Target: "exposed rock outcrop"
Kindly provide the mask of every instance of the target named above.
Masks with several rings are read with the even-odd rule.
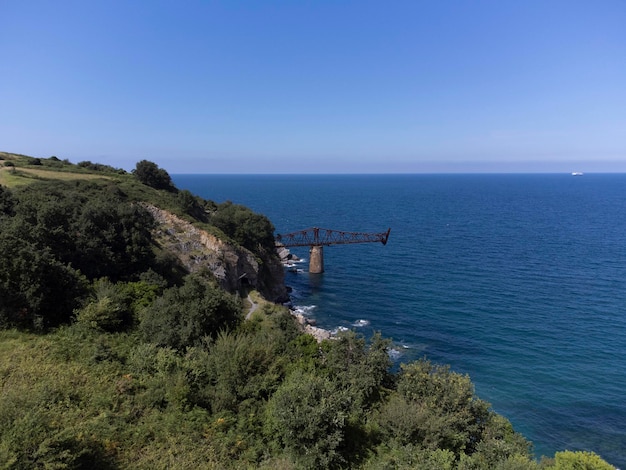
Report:
[[[269,255],[261,259],[245,248],[226,242],[171,213],[154,206],[146,204],[143,206],[151,213],[157,224],[153,236],[162,248],[177,257],[182,265],[191,273],[207,268],[218,280],[222,288],[230,292],[240,292],[247,288],[255,288],[269,301],[282,302],[289,297],[284,282],[284,272],[278,257]]]
[[[290,250],[280,243],[276,243],[276,250],[281,261],[284,264],[291,262],[301,261],[299,257],[291,253]]]
[[[322,342],[324,340],[332,338],[332,334],[330,331],[314,326],[310,320],[305,317],[302,313],[292,311],[291,313],[295,318],[300,328],[304,333],[312,335],[318,342]]]

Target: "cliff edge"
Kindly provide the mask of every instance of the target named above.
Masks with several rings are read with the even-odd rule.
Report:
[[[229,292],[247,293],[250,289],[256,289],[268,300],[274,302],[284,302],[288,300],[288,294],[284,282],[284,272],[278,256],[274,253],[270,253],[260,258],[244,247],[226,242],[171,213],[150,204],[142,204],[153,215],[156,225],[152,235],[162,249],[174,255],[185,269],[191,273],[207,269],[214,275],[222,288]]]

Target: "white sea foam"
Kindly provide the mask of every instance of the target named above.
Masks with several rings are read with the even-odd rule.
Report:
[[[388,350],[388,354],[391,359],[393,360],[397,360],[401,357],[403,353],[399,350],[395,348],[392,348]]]
[[[369,325],[371,321],[363,319],[360,319],[353,323],[354,328],[355,327],[364,327]]]
[[[298,313],[306,316],[311,314],[313,310],[318,306],[315,305],[311,305],[307,306],[294,306],[294,309],[295,313]]]

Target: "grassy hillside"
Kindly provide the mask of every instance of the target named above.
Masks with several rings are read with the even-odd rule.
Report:
[[[0,152],[0,184],[9,187],[14,187],[38,181],[47,180],[59,180],[92,179],[108,177],[83,167],[59,160],[54,157],[43,159],[31,157],[23,155],[4,152]],[[116,173],[114,169],[110,168],[110,173]],[[118,171],[118,175],[122,175],[122,171]]]

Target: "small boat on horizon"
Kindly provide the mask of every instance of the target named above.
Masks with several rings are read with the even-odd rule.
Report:
[[[581,172],[572,172],[571,175],[574,176],[581,176],[584,174]]]

